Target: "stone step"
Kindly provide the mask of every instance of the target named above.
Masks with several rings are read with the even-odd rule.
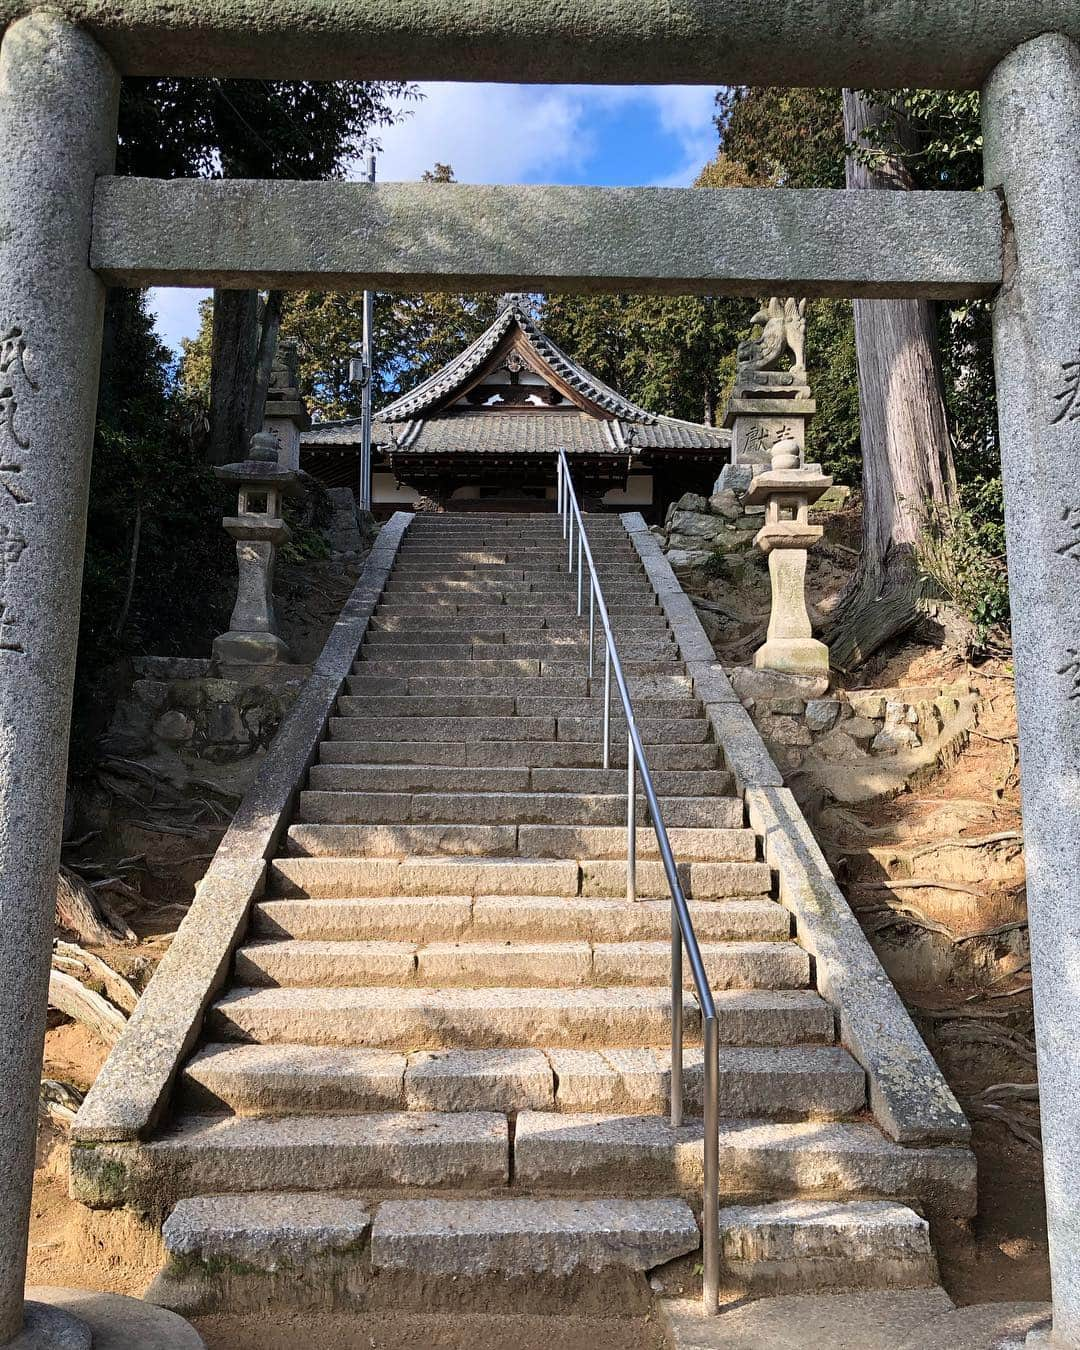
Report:
[[[392,793],[481,792],[485,793],[526,792],[530,786],[530,771],[527,767],[513,768],[499,767],[475,768],[429,765],[381,765],[315,764],[308,772],[309,793],[317,795]]]
[[[865,1073],[844,1048],[821,1044],[748,1048],[724,1045],[719,1052],[719,1099],[722,1118],[841,1119],[864,1110],[866,1099]],[[600,1113],[616,1115],[666,1115],[670,1109],[670,1049],[617,1047],[594,1050],[573,1048],[547,1050],[556,1081],[555,1109],[569,1113]],[[683,1055],[684,1103],[687,1113],[700,1115],[703,1109],[703,1053],[698,1047],[687,1047]]]
[[[626,821],[626,797],[615,794],[525,791],[443,792],[396,793],[390,792],[354,792],[338,789],[322,790],[311,788],[301,794],[296,820],[303,823],[363,824],[416,822],[611,825]],[[667,828],[742,828],[744,809],[741,799],[730,797],[662,797],[661,808]],[[647,819],[647,802],[639,793],[637,803],[640,819]]]
[[[549,614],[542,612],[510,610],[503,606],[497,610],[461,613],[437,613],[424,616],[376,612],[369,622],[368,633],[422,634],[428,636],[446,636],[454,640],[458,634],[473,634],[488,640],[525,633],[541,635],[552,634],[557,636],[587,634],[589,621],[587,610],[579,615],[575,609]],[[639,609],[620,616],[613,628],[617,640],[639,634],[669,634],[666,618],[659,608],[643,612]]]
[[[309,791],[344,793],[437,793],[444,792],[481,793],[588,794],[619,796],[620,788],[625,792],[625,770],[516,767],[469,768],[465,766],[362,764],[315,764],[308,772]],[[682,798],[702,798],[712,801],[733,796],[731,775],[725,770],[657,771],[653,774],[654,786],[665,803]],[[741,824],[741,810],[739,818],[728,823]]]
[[[507,673],[492,676],[458,675],[410,675],[386,676],[373,673],[368,663],[359,663],[359,670],[347,678],[348,693],[357,696],[443,696],[583,699],[604,697],[602,671],[591,682],[587,674],[587,666],[578,674],[561,676]],[[663,676],[636,676],[628,679],[631,700],[652,699],[688,699],[694,697],[689,677]],[[612,708],[621,706],[613,692]]]
[[[670,1032],[670,989],[666,987],[433,989],[362,987],[331,989],[295,988],[234,988],[213,1006],[207,1017],[207,1034],[225,1039],[283,1044],[356,1046],[392,1050],[455,1048],[653,1046],[664,1043]],[[814,992],[800,990],[736,990],[715,994],[720,1043],[745,1045],[794,1044],[832,1040],[833,1012]],[[699,1033],[697,1002],[687,993],[683,998],[688,1039]]]
[[[187,1313],[265,1309],[267,1301],[303,1308],[348,1306],[348,1289],[362,1285],[366,1294],[381,1281],[403,1281],[412,1289],[419,1278],[432,1297],[475,1284],[517,1291],[519,1284],[551,1286],[548,1299],[571,1277],[581,1274],[625,1298],[622,1281],[697,1249],[700,1237],[691,1207],[677,1198],[549,1200],[522,1198],[386,1201],[376,1208],[374,1220],[365,1202],[334,1194],[271,1192],[200,1196],[179,1200],[162,1229],[168,1264],[149,1294],[152,1301],[183,1307]],[[244,1271],[244,1276],[226,1301],[212,1272]],[[364,1251],[370,1229],[370,1251]]]
[[[720,1182],[722,1196],[747,1199],[872,1197],[911,1201],[931,1211],[963,1218],[976,1213],[975,1160],[969,1149],[956,1147],[906,1148],[887,1139],[871,1124],[830,1122],[767,1122],[722,1120],[720,1128]],[[693,1120],[676,1130],[661,1116],[560,1115],[531,1111],[518,1114],[514,1142],[515,1179],[519,1186],[550,1191],[615,1190],[637,1194],[677,1192],[699,1198],[703,1181],[703,1142],[701,1120]]]
[[[235,953],[234,980],[242,986],[333,988],[372,986],[471,987],[580,987],[657,986],[671,979],[671,942],[610,943],[522,941],[515,942],[469,941],[430,942],[338,939],[334,940],[280,940],[245,944]],[[791,941],[701,943],[702,955],[712,989],[805,988],[809,981],[809,957],[803,949]],[[689,971],[684,972],[684,986],[693,987]]]
[[[344,715],[330,718],[329,737],[336,740],[359,741],[381,739],[387,742],[446,741],[484,741],[501,743],[546,741],[599,742],[603,734],[603,717],[547,716],[420,716],[357,717]],[[638,730],[645,747],[658,743],[668,746],[706,743],[710,736],[710,725],[704,717],[656,717],[634,715]],[[613,717],[613,729],[619,720]]]
[[[570,668],[570,673],[580,673],[587,670],[588,655],[587,632],[579,636],[523,635],[518,641],[483,640],[462,635],[461,641],[424,634],[369,633],[360,650],[359,659],[398,660],[415,658],[417,653],[423,653],[423,659],[454,662],[521,659],[580,663]],[[641,669],[641,663],[647,663],[650,669],[657,663],[671,664],[678,661],[678,647],[670,640],[637,639],[633,636],[618,643],[619,656],[625,667]]]
[[[533,597],[539,600],[573,597],[576,604],[576,579],[566,575],[562,580],[521,578],[495,575],[480,578],[472,574],[448,574],[440,577],[411,582],[391,575],[382,594],[386,600],[406,599],[413,595],[423,603],[432,598],[449,600],[496,595],[508,598]],[[601,576],[605,597],[609,603],[620,597],[641,601],[651,605],[656,603],[656,593],[645,577],[626,573],[611,577]]]
[[[667,1198],[648,1201],[617,1199],[502,1199],[441,1201],[429,1199],[388,1201],[380,1206],[372,1228],[371,1255],[373,1269],[403,1272],[417,1278],[473,1279],[491,1275],[509,1279],[555,1276],[561,1281],[581,1271],[593,1282],[617,1267],[642,1272],[696,1250],[700,1239],[693,1213],[682,1200]]]
[[[811,1292],[857,1288],[916,1288],[938,1284],[938,1271],[930,1240],[929,1223],[905,1205],[896,1202],[864,1200],[832,1201],[798,1199],[720,1209],[721,1282],[725,1289],[752,1294]]]
[[[589,741],[475,742],[449,741],[437,743],[427,741],[341,740],[323,740],[319,747],[319,762],[325,764],[362,764],[416,766],[460,766],[478,768],[524,767],[533,770],[587,770],[601,780],[603,772],[598,766],[601,749],[598,743]],[[665,745],[645,741],[646,758],[653,773],[664,771],[723,771],[720,748],[712,743]],[[614,738],[611,747],[611,762],[616,768],[627,765],[627,749],[621,738]],[[625,781],[625,767],[619,777]]]
[[[338,715],[342,717],[377,718],[395,721],[404,717],[476,718],[549,717],[600,720],[603,716],[603,696],[535,695],[513,692],[491,695],[465,695],[444,693],[392,695],[366,693],[342,695],[338,700]],[[703,710],[699,700],[688,692],[671,698],[645,696],[633,701],[634,717],[640,724],[652,719],[703,719]],[[623,705],[617,693],[613,690],[610,711],[612,725],[625,726]]]
[[[78,1151],[93,1156],[79,1160],[112,1171],[106,1182],[115,1188],[119,1173],[127,1169],[132,1180],[152,1185],[154,1201],[163,1208],[190,1195],[289,1190],[315,1191],[383,1189],[402,1187],[479,1189],[505,1186],[509,1175],[509,1142],[506,1116],[500,1113],[373,1112],[364,1114],[268,1118],[203,1116],[183,1116],[173,1128],[133,1150],[129,1144]],[[80,1176],[75,1189],[86,1195],[88,1177]]]
[[[768,864],[747,862],[699,862],[689,863],[680,861],[678,865],[679,878],[687,897],[705,901],[744,895],[768,894],[773,883]],[[608,859],[581,859],[581,896],[610,897],[625,896],[627,888],[627,869],[624,861]],[[636,870],[636,889],[639,898],[666,898],[671,894],[662,864],[658,861],[640,860]]]
[[[510,895],[469,897],[456,896],[341,898],[282,898],[261,900],[253,909],[252,934],[258,939],[339,940],[397,940],[404,932],[417,943],[455,940],[514,941],[662,942],[670,933],[670,902],[613,900]],[[688,903],[698,941],[783,941],[791,936],[790,914],[774,900],[757,898]]]
[[[620,898],[626,895],[626,863],[614,860],[572,860],[543,857],[410,856],[406,857],[278,857],[268,865],[269,894],[322,898],[377,896],[516,895]],[[679,877],[688,899],[713,900],[768,894],[772,875],[766,863],[734,862],[679,863]],[[637,865],[638,899],[669,899],[670,893],[662,863],[644,860]]]
[[[492,592],[471,595],[456,593],[449,596],[423,595],[399,591],[385,593],[377,608],[377,617],[401,619],[421,625],[431,619],[474,616],[480,618],[502,617],[505,621],[511,613],[522,621],[534,618],[563,618],[577,615],[576,589],[563,592]],[[639,593],[605,597],[609,615],[659,615],[655,595],[651,597],[643,590]],[[583,612],[588,615],[587,593]]]
[[[186,1109],[202,1113],[227,1111],[240,1115],[270,1116],[400,1110],[513,1112],[527,1110],[655,1115],[670,1109],[670,1052],[646,1047],[591,1050],[524,1047],[474,1050],[442,1049],[409,1053],[339,1046],[214,1043],[198,1051],[184,1068],[180,1090]],[[845,1051],[835,1046],[810,1045],[773,1048],[722,1047],[720,1054],[721,1115],[778,1118],[843,1118],[865,1106],[864,1073]],[[700,1114],[702,1099],[702,1051],[690,1046],[684,1053],[684,1094],[687,1110]]]
[[[512,545],[499,545],[491,547],[456,547],[451,544],[437,543],[429,547],[414,545],[401,555],[396,570],[419,565],[441,565],[451,572],[481,566],[525,567],[532,571],[546,565],[567,567],[568,549],[558,542],[520,541]],[[624,542],[596,542],[591,550],[598,566],[606,562],[614,567],[638,561],[632,546]],[[576,570],[576,552],[573,564]]]
[[[568,659],[513,658],[504,660],[470,659],[466,665],[459,660],[434,660],[390,657],[385,659],[361,646],[352,674],[362,676],[384,676],[412,678],[430,676],[493,677],[531,675],[546,677],[557,676],[587,676],[588,664],[587,653]],[[676,659],[631,661],[620,648],[624,672],[629,678],[662,676],[686,678],[682,662]]]
[[[330,739],[359,740],[382,739],[388,742],[401,741],[487,741],[494,742],[517,741],[548,741],[556,739],[556,721],[553,716],[520,718],[511,715],[498,717],[484,716],[467,718],[451,716],[403,717],[331,717],[329,724]]]
[[[377,859],[415,856],[486,857],[521,857],[551,859],[625,859],[627,843],[626,827],[600,825],[426,824],[354,825],[296,823],[287,830],[286,849],[291,856]],[[757,851],[757,836],[751,828],[675,828],[668,831],[673,853],[684,865],[692,860],[753,862]],[[660,850],[652,827],[639,827],[636,832],[638,859],[658,859]]]

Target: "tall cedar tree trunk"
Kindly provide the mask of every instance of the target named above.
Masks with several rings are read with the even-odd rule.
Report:
[[[251,436],[261,429],[265,400],[276,350],[281,318],[283,292],[270,291],[264,303],[256,291],[215,290],[213,300],[213,324],[211,368],[210,421],[208,460],[213,465],[240,461],[246,457]]]
[[[243,460],[247,454],[251,399],[257,366],[259,342],[259,295],[254,291],[215,290],[213,298],[213,316],[211,364],[210,419],[208,459],[211,464],[219,465]]]
[[[883,644],[912,625],[917,619],[918,580],[914,549],[927,503],[948,504],[955,494],[955,474],[944,403],[934,304],[924,300],[854,301],[854,318],[859,382],[863,488],[862,547],[858,570],[844,591],[826,634],[834,666],[845,671],[857,667]],[[892,110],[872,102],[861,91],[843,90],[845,136],[848,144],[863,143],[868,129],[900,122]],[[900,156],[872,166],[848,156],[846,175],[848,189],[911,188],[912,181]],[[889,125],[889,135],[903,146],[905,127]]]

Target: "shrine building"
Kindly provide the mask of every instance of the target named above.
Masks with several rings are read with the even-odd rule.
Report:
[[[591,509],[640,509],[652,519],[686,490],[708,494],[730,451],[730,431],[654,414],[627,399],[581,367],[539,328],[517,296],[507,296],[490,328],[427,381],[374,414],[372,438],[372,502],[377,515],[420,502],[450,510],[538,510],[555,498],[555,450],[566,449],[575,478]],[[360,418],[315,424],[300,437],[300,466],[328,486],[356,485],[360,453]]]

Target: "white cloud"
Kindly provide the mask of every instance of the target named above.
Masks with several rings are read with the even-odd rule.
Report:
[[[617,141],[617,132],[604,123],[633,107],[655,117],[657,129],[673,142],[677,158],[669,172],[652,181],[674,184],[689,183],[715,150],[716,135],[712,124],[714,91],[711,87],[617,86],[541,86],[498,84],[431,83],[420,86],[425,98],[404,105],[409,113],[404,121],[380,132],[379,178],[387,181],[413,181],[437,161],[452,164],[458,181],[478,183],[579,180],[605,147],[609,135]],[[637,183],[632,154],[623,146],[626,162],[622,182]]]

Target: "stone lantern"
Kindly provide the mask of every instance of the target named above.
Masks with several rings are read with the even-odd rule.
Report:
[[[781,438],[771,449],[771,467],[754,475],[745,503],[765,507],[765,521],[753,542],[768,556],[772,599],[766,643],[754,654],[755,668],[800,675],[829,674],[829,651],[825,644],[813,638],[805,597],[805,577],[808,551],[821,539],[824,527],[809,523],[809,508],[832,484],[832,478],[824,474],[818,465],[801,466],[801,446],[793,436]]]
[[[253,436],[247,460],[214,469],[217,477],[238,487],[237,515],[223,519],[224,529],[235,539],[239,573],[237,597],[228,630],[213,642],[213,657],[221,664],[276,664],[290,661],[288,646],[278,634],[272,592],[277,547],[288,542],[292,535],[281,514],[282,498],[305,495],[296,470],[279,466],[279,442],[273,434],[265,431]]]

